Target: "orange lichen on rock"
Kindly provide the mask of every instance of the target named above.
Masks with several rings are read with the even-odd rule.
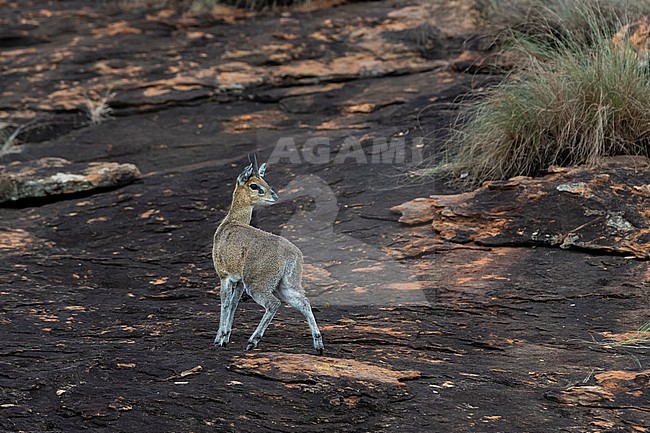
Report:
[[[232,133],[234,134],[243,131],[254,129],[276,129],[278,124],[279,123],[287,119],[287,115],[278,110],[264,110],[253,113],[235,116],[223,122],[225,132]]]
[[[142,33],[142,30],[133,27],[129,25],[127,21],[120,21],[116,22],[110,23],[105,27],[96,29],[93,30],[93,35],[97,37],[112,37],[120,35],[129,34],[138,34]]]
[[[0,228],[0,250],[20,250],[24,249],[33,243],[33,239],[29,233],[21,229]]]
[[[638,371],[625,371],[615,370],[594,374],[595,385],[583,385],[573,386],[559,392],[549,394],[548,397],[563,404],[597,407],[626,407],[641,408],[647,406],[650,388],[650,370]]]
[[[628,382],[632,381],[637,383],[637,385],[633,385],[633,387],[644,385],[642,384],[650,385],[650,370],[638,371],[626,371],[614,370],[595,374],[594,377],[599,385],[600,385],[607,389],[625,389],[630,387]]]

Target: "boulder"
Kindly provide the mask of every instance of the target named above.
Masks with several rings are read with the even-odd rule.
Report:
[[[577,406],[583,406],[595,408],[615,408],[622,407],[641,408],[645,406],[650,393],[650,370],[638,371],[611,370],[595,374],[592,380],[587,383],[571,386],[563,390],[554,390],[545,394],[546,398],[564,405]]]
[[[625,254],[643,259],[650,259],[650,173],[648,161],[645,157],[610,158],[597,167],[555,168],[546,176],[540,178],[518,177],[505,181],[486,182],[481,188],[469,193],[453,195],[438,195],[412,200],[391,209],[401,215],[400,221],[410,225],[431,223],[433,228],[444,240],[460,243],[472,242],[484,246],[541,245],[583,249],[607,253]]]
[[[60,158],[43,158],[35,161],[16,162],[0,167],[0,203],[9,203],[27,199],[31,199],[79,193],[100,189],[110,189],[128,184],[141,176],[140,172],[134,164],[122,164],[111,162],[74,163]]]

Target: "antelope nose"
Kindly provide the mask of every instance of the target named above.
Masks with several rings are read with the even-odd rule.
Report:
[[[278,196],[274,190],[271,190],[271,196],[274,201],[278,200]]]

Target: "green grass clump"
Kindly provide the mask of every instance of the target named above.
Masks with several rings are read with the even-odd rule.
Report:
[[[601,157],[615,155],[648,155],[650,148],[650,76],[647,65],[643,66],[636,51],[630,47],[612,47],[611,40],[612,32],[609,19],[588,9],[584,15],[590,31],[576,36],[566,33],[559,37],[553,37],[552,28],[545,33],[532,36],[514,32],[514,45],[525,54],[525,65],[507,81],[484,92],[481,98],[466,104],[455,131],[447,144],[451,165],[457,175],[471,188],[486,180],[497,180],[519,175],[539,175],[552,165],[564,166],[596,163]]]

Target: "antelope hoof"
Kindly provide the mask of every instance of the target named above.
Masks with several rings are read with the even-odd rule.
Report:
[[[214,345],[217,346],[222,347],[226,347],[229,341],[229,335],[223,335],[222,333],[218,333],[216,337],[215,336]]]
[[[248,343],[246,349],[246,351],[249,351],[255,348],[256,348],[262,337],[254,334],[249,338]]]
[[[323,356],[324,347],[322,337],[319,332],[314,338],[313,343],[314,343],[314,347],[319,355]]]

